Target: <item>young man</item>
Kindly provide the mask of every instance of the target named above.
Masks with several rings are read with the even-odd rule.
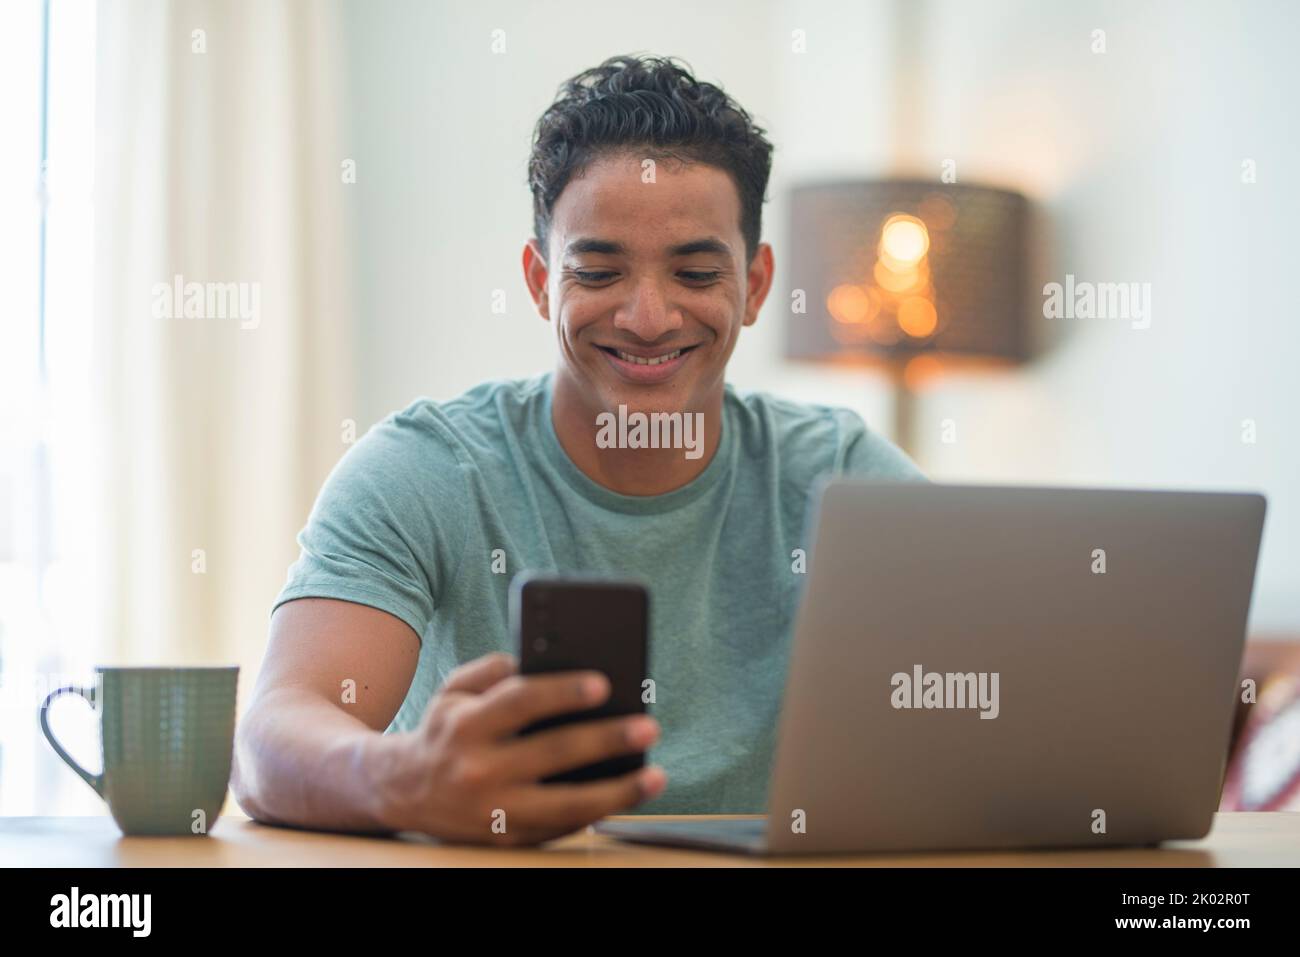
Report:
[[[299,540],[302,550],[273,612],[269,647],[251,707],[240,724],[233,787],[241,806],[256,819],[329,829],[422,831],[445,839],[482,843],[536,843],[568,833],[611,813],[762,812],[801,576],[791,555],[802,546],[811,487],[826,472],[925,480],[908,458],[849,411],[734,391],[723,378],[742,328],[753,324],[773,280],[773,254],[759,230],[772,147],[742,108],[668,59],[616,57],[570,80],[537,125],[530,166],[536,232],[523,251],[523,271],[538,311],[555,329],[560,356],[554,371],[525,381],[490,381],[449,402],[419,401],[379,423],[342,458],[325,485]],[[515,732],[543,716],[592,707],[609,692],[599,672],[522,678],[508,650],[507,597],[510,577],[521,569],[637,576],[651,584],[651,667],[657,695],[649,715],[580,723],[517,739]],[[647,767],[618,779],[579,784],[538,783],[552,773],[623,753],[649,750]],[[680,414],[677,447],[632,447],[608,421],[638,414]]]

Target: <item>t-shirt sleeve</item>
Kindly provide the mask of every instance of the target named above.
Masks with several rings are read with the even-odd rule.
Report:
[[[898,481],[930,481],[913,461],[895,444],[883,436],[869,429],[856,413],[848,409],[836,409],[835,414],[838,420],[840,433],[838,471],[848,476]]]
[[[306,524],[297,537],[301,552],[272,608],[294,599],[313,597],[351,601],[385,611],[406,622],[420,638],[458,569],[469,527],[465,516],[466,484],[453,443],[439,434],[431,413],[413,408],[380,421],[343,455],[322,486]]]

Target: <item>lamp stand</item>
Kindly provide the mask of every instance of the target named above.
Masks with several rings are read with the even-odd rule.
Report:
[[[906,361],[890,362],[889,371],[893,392],[893,440],[914,462],[917,458],[916,449],[916,433],[917,399],[915,392],[907,384],[905,376]]]

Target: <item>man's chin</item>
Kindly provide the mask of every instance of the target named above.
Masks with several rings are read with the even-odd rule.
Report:
[[[596,413],[610,412],[617,415],[621,405],[627,414],[634,413],[702,411],[708,406],[708,397],[702,394],[702,386],[697,371],[685,368],[660,382],[631,382],[617,370],[606,365],[575,367],[570,364],[565,374],[594,407]]]
[[[599,391],[603,410],[618,413],[621,406],[628,413],[639,412],[643,413],[685,411],[691,406],[690,397],[693,393],[684,383],[679,384],[671,381],[650,385],[616,382],[611,384],[607,381]]]

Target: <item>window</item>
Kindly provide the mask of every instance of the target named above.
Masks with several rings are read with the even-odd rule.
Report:
[[[104,627],[95,590],[100,584],[93,489],[95,474],[87,404],[91,401],[95,35],[95,6],[91,0],[29,0],[4,6],[0,42],[0,69],[5,91],[0,117],[4,132],[0,163],[0,259],[4,264],[4,306],[0,323],[0,815],[102,813],[97,797],[54,756],[39,734],[36,712],[45,691],[64,683],[91,682]],[[56,708],[53,723],[69,750],[91,770],[98,769],[98,727],[89,710],[64,698]]]

